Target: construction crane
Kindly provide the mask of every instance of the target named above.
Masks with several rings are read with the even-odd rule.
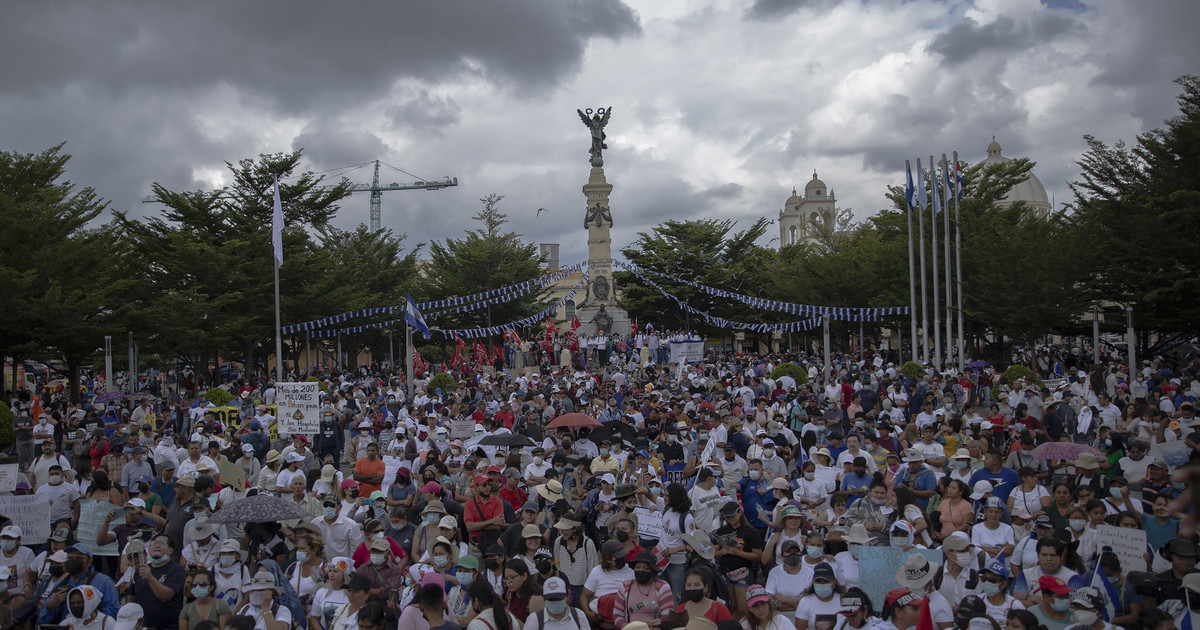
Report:
[[[352,184],[349,192],[370,192],[370,229],[373,231],[381,229],[381,210],[382,192],[396,190],[439,190],[445,188],[458,186],[458,178],[448,176],[439,180],[429,180],[406,183],[393,183],[385,185],[380,185],[380,160],[373,160],[374,170],[372,184]],[[159,201],[156,196],[144,197],[142,203],[155,203]],[[317,190],[329,189],[333,186],[315,186]],[[217,196],[223,198],[228,193]]]

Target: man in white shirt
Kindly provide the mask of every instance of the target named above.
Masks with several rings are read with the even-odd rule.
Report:
[[[216,462],[209,457],[202,454],[201,446],[200,442],[194,440],[189,443],[187,451],[188,456],[179,462],[177,469],[177,477],[191,476],[195,476],[200,463],[205,463],[210,469],[214,470],[218,469]]]
[[[931,427],[936,426],[938,420],[935,414],[933,400],[927,399],[923,403],[921,412],[917,415],[916,420],[919,429],[923,429],[928,426]]]
[[[330,494],[325,496],[322,502],[323,514],[312,521],[321,531],[325,542],[327,557],[350,557],[363,541],[362,530],[356,522],[343,514],[341,501],[334,495]]]
[[[1121,417],[1121,410],[1117,406],[1112,404],[1107,394],[1101,393],[1098,397],[1099,402],[1097,409],[1101,426],[1107,426],[1115,430],[1117,427],[1117,423]]]
[[[532,462],[525,469],[523,476],[527,487],[532,487],[544,483],[544,478],[547,471],[552,467],[551,463],[545,461],[545,449],[541,446],[535,446],[531,452],[532,456]]]

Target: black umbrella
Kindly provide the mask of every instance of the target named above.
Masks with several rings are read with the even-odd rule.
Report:
[[[631,443],[638,437],[638,429],[632,425],[622,422],[613,421],[613,422],[604,423],[601,427],[592,429],[589,437],[593,442],[598,443],[604,439],[608,439],[612,441],[617,439]]]
[[[528,437],[521,435],[508,433],[504,434],[487,436],[478,441],[478,445],[508,447],[522,447],[534,445],[534,442]]]

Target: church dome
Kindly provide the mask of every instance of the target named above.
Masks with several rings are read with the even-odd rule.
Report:
[[[800,205],[803,201],[803,199],[797,195],[797,191],[795,187],[793,187],[791,196],[785,201],[785,207],[792,207]]]
[[[1049,197],[1044,186],[1036,175],[1030,170],[1027,179],[1011,188],[1004,198],[1004,202],[1011,204],[1020,201],[1024,201],[1028,207],[1047,213],[1052,209]],[[984,164],[992,164],[1005,162],[1011,159],[1002,155],[1002,146],[994,140],[987,147],[987,157]]]
[[[826,194],[827,188],[826,184],[822,180],[818,179],[816,171],[814,171],[812,180],[807,183],[805,187],[806,197],[811,192],[813,192],[819,196]]]

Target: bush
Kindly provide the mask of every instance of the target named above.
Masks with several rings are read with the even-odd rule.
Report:
[[[1004,385],[1010,385],[1019,379],[1031,380],[1040,388],[1044,388],[1045,384],[1043,380],[1036,375],[1036,373],[1026,366],[1022,365],[1014,365],[1006,369],[998,380],[993,384],[992,391],[992,398],[998,400],[1000,397],[1000,388]]]
[[[14,444],[15,440],[15,435],[13,426],[15,421],[15,416],[10,407],[6,404],[0,404],[0,451],[6,450]]]
[[[206,391],[206,400],[216,406],[221,407],[228,406],[233,399],[233,395],[229,392],[219,387],[214,387]]]
[[[450,375],[445,373],[439,373],[430,379],[426,386],[426,392],[432,392],[439,388],[442,390],[443,394],[448,394],[457,391],[458,385]]]
[[[921,371],[921,366],[917,362],[911,361],[903,363],[900,369],[904,376],[910,380],[915,380]]]
[[[807,369],[791,362],[786,362],[778,365],[771,373],[771,378],[776,380],[787,374],[790,369],[792,376],[797,385],[807,384]]]

